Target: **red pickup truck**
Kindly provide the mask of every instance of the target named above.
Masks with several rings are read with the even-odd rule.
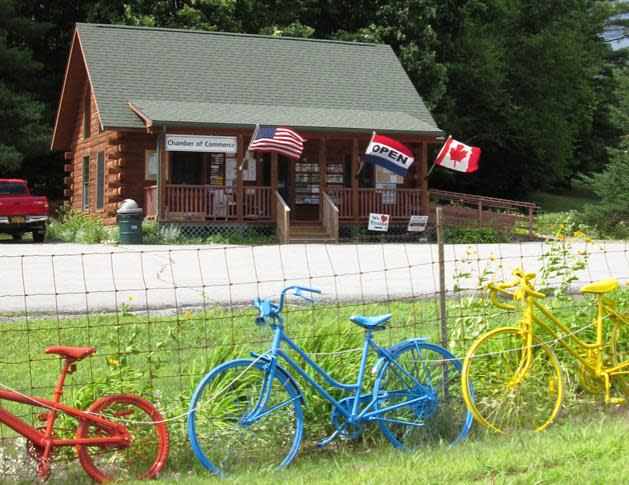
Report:
[[[20,240],[25,232],[32,232],[34,242],[44,242],[46,226],[48,219],[48,201],[46,197],[36,197],[31,195],[26,181],[19,179],[0,179],[0,233],[11,234],[14,240]]]

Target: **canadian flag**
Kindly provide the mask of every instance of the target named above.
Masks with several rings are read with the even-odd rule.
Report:
[[[475,172],[478,168],[478,161],[481,151],[479,147],[471,147],[455,140],[450,135],[439,153],[434,163],[441,166],[454,170],[467,173]]]

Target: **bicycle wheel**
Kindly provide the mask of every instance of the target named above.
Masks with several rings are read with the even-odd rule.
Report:
[[[462,377],[463,396],[468,407],[479,423],[495,431],[505,432],[517,429],[527,429],[541,431],[551,424],[559,411],[563,395],[563,380],[558,361],[553,351],[536,337],[533,337],[532,364],[527,371],[522,372],[526,355],[526,335],[520,328],[503,327],[488,332],[475,341],[468,353],[463,364]]]
[[[99,483],[134,479],[156,478],[166,462],[169,451],[169,437],[167,428],[159,411],[149,402],[137,396],[129,394],[120,394],[101,398],[92,403],[85,411],[99,415],[108,420],[125,426],[131,438],[129,445],[125,447],[114,445],[77,445],[78,458],[85,471],[91,478]],[[111,436],[112,432],[88,421],[82,421],[77,430],[76,438],[94,438]]]
[[[242,359],[227,362],[210,371],[202,380],[195,391],[190,404],[190,413],[188,419],[188,433],[194,452],[202,464],[214,473],[223,476],[238,470],[284,467],[293,459],[299,447],[303,428],[303,417],[300,403],[301,395],[286,373],[279,368],[273,379],[270,396],[260,418],[250,421],[246,420],[256,409],[262,394],[267,375],[266,362]]]
[[[623,320],[617,320],[612,329],[610,341],[612,352],[612,366],[618,365],[629,360],[629,324]],[[622,393],[627,400],[629,400],[629,374],[617,374],[612,376],[612,381]],[[623,372],[629,372],[629,368],[625,368]]]
[[[460,380],[461,364],[450,352],[440,346],[418,340],[413,340],[391,349],[394,360],[386,360],[380,370],[374,388],[379,397],[375,404],[376,408],[380,410],[417,398],[426,398],[413,404],[386,411],[379,418],[378,423],[386,438],[397,448],[412,449],[444,443],[453,446],[466,436],[474,419],[467,409],[461,394]]]

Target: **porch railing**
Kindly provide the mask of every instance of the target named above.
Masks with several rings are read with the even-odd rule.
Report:
[[[144,209],[146,218],[155,218],[157,214],[157,185],[152,185],[154,186],[145,187],[144,192]]]
[[[195,220],[199,221],[212,220],[238,220],[237,198],[237,190],[234,186],[196,185],[166,185],[166,203],[165,220]],[[245,219],[272,220],[271,209],[271,187],[243,187],[243,211],[241,216]]]
[[[446,191],[435,189],[429,191],[431,202],[431,212],[437,206],[442,206],[449,225],[463,225],[468,224],[475,219],[479,225],[485,225],[508,228],[518,228],[525,229],[532,237],[536,211],[538,207],[535,203]]]
[[[421,189],[393,189],[362,188],[358,190],[358,220],[364,220],[368,219],[370,213],[382,213],[390,215],[392,219],[405,219],[414,214],[420,214],[421,194]],[[327,191],[332,201],[339,208],[339,220],[349,220],[353,219],[352,203],[352,188],[328,188]]]
[[[322,224],[326,231],[335,241],[339,241],[339,210],[326,192],[323,192],[321,201],[322,205]]]
[[[245,219],[272,220],[272,215],[271,202],[272,188],[270,187],[257,186],[255,187],[244,187],[244,193],[243,197],[244,203],[243,212]]]
[[[279,242],[283,244],[288,243],[290,235],[290,209],[283,199],[279,192],[275,191],[275,200],[276,208],[275,212],[276,218],[276,231]]]

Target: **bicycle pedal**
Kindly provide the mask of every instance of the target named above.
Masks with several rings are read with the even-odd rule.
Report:
[[[627,402],[625,398],[619,397],[611,397],[607,400],[607,404],[626,404]]]
[[[336,430],[333,434],[326,438],[318,442],[315,446],[318,449],[323,449],[339,435],[339,430]]]

